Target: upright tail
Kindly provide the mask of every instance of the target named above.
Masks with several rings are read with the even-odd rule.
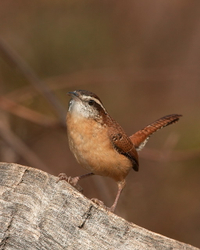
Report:
[[[130,136],[130,138],[135,147],[137,151],[141,150],[146,144],[150,136],[157,131],[169,125],[177,122],[182,115],[174,114],[170,115],[168,115],[163,117],[159,119],[142,129]]]

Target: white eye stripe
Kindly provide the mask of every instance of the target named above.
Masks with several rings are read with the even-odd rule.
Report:
[[[87,101],[92,100],[101,106],[102,109],[106,112],[106,111],[103,105],[102,104],[97,98],[85,96],[82,96],[83,101]]]

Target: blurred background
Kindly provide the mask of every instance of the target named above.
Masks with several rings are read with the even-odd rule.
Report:
[[[0,149],[0,161],[15,162],[44,170],[50,174],[57,175],[61,172],[74,176],[86,173],[75,160],[68,147],[65,120],[69,98],[65,93],[77,89],[86,89],[94,92],[100,97],[111,116],[118,121],[129,135],[161,117],[173,113],[184,115],[179,122],[160,131],[153,135],[144,150],[140,154],[140,172],[131,171],[127,179],[127,184],[118,203],[116,214],[140,226],[172,238],[200,247],[200,114],[200,0],[194,0],[112,1],[98,0],[94,1],[36,0],[31,1],[19,0],[9,0],[0,2]],[[117,191],[116,184],[111,179],[95,176],[79,182],[88,198],[96,197],[104,201],[108,207],[113,203]]]

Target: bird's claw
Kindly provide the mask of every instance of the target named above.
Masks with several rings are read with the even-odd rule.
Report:
[[[64,180],[66,181],[71,185],[75,187],[78,191],[83,192],[83,190],[81,186],[77,184],[79,180],[79,177],[74,177],[68,176],[64,173],[60,173],[58,176],[58,178],[57,182],[62,181],[60,180]]]
[[[106,206],[102,201],[97,199],[98,198],[93,198],[90,200],[99,206],[103,208],[107,211],[112,212],[114,212],[114,210],[113,206],[109,207]]]
[[[96,198],[93,198],[90,200],[99,206],[102,207],[106,210],[109,210],[109,208],[105,206],[105,204],[100,200]]]

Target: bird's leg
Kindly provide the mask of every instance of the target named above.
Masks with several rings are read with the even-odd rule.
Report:
[[[71,185],[76,186],[79,180],[89,176],[94,175],[94,173],[89,173],[79,176],[74,177],[68,176],[64,173],[60,173],[58,176],[58,178],[59,178],[57,182],[61,180],[64,180],[71,184]]]
[[[60,180],[64,180],[66,181],[70,184],[76,188],[80,191],[82,191],[82,188],[77,184],[79,180],[89,176],[94,175],[94,173],[89,173],[79,176],[74,177],[68,176],[64,173],[60,173],[58,176],[59,179],[56,181],[59,182]]]
[[[120,195],[122,191],[125,186],[125,182],[126,184],[125,180],[123,180],[117,183],[118,185],[118,190],[115,200],[113,204],[108,210],[112,212],[114,212],[115,209],[119,199]]]
[[[122,191],[125,186],[125,180],[121,180],[123,181],[118,182],[118,190],[115,200],[113,204],[110,208],[106,207],[103,202],[95,198],[90,199],[96,204],[106,209],[107,211],[114,212],[115,209],[119,199],[120,195]]]

